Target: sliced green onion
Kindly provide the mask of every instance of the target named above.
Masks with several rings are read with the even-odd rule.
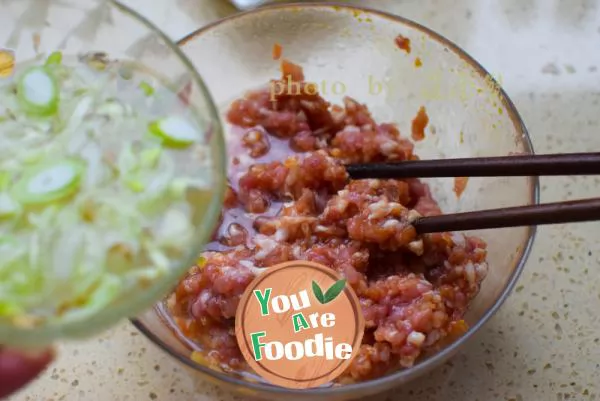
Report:
[[[0,300],[0,316],[5,317],[14,317],[19,315],[22,313],[22,309],[14,302]]]
[[[142,167],[147,168],[153,168],[157,167],[159,161],[162,154],[162,149],[158,147],[144,150],[140,153],[140,162]]]
[[[0,218],[4,218],[13,216],[17,214],[20,210],[20,205],[11,198],[8,194],[4,193],[0,193]]]
[[[82,162],[70,159],[43,165],[39,165],[26,172],[24,176],[19,180],[13,189],[12,193],[16,200],[24,204],[30,205],[45,204],[57,201],[67,197],[78,191],[81,179],[85,166]]]
[[[117,163],[117,167],[120,174],[125,175],[138,170],[138,160],[132,149],[132,145],[127,143],[121,150],[118,156]]]
[[[0,191],[5,191],[9,186],[11,182],[11,174],[8,172],[0,172]]]
[[[108,101],[98,107],[96,111],[100,114],[106,115],[110,117],[117,118],[123,116],[125,110],[123,106],[119,102],[115,101]]]
[[[62,63],[62,54],[59,50],[55,52],[51,53],[48,57],[45,63],[46,66],[53,65],[58,65]]]
[[[139,88],[143,91],[146,96],[151,96],[154,94],[155,90],[148,82],[144,81],[143,81],[139,84]]]
[[[59,90],[57,82],[54,77],[41,67],[33,67],[23,74],[17,84],[17,92],[18,98],[24,110],[28,113],[44,116],[49,116],[55,114],[58,109],[59,103]]]
[[[73,93],[74,97],[78,97],[87,93],[91,91],[90,90],[86,88],[77,88]]]
[[[169,188],[169,191],[172,196],[176,198],[180,198],[180,197],[184,196],[185,192],[188,188],[189,184],[188,180],[180,178],[177,178],[172,181]]]
[[[41,160],[44,156],[44,152],[40,150],[34,150],[30,152],[28,152],[23,154],[22,159],[23,163],[30,164],[35,163]]]
[[[144,183],[140,180],[134,179],[130,179],[125,182],[128,188],[135,192],[142,192],[144,191],[146,187]]]
[[[123,283],[119,278],[113,275],[105,275],[97,285],[91,289],[89,296],[87,298],[85,303],[78,308],[71,310],[62,316],[62,320],[67,321],[71,321],[80,320],[101,310],[115,300],[120,294],[123,288]]]
[[[149,126],[149,131],[153,134],[161,139],[166,146],[175,147],[187,147],[200,139],[200,134],[189,122],[177,117],[168,117],[163,119],[152,122]]]

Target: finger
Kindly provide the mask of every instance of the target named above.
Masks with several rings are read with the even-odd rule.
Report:
[[[0,348],[0,399],[5,397],[13,393],[21,388],[37,377],[49,364],[54,359],[54,352],[50,349],[37,354],[26,353],[14,350]]]

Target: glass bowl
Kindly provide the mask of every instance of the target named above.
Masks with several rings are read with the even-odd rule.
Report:
[[[341,83],[346,87],[345,93],[366,104],[378,122],[396,122],[404,136],[410,136],[411,122],[420,106],[426,107],[431,122],[424,141],[417,142],[415,152],[422,158],[475,157],[533,153],[531,142],[521,119],[512,102],[485,69],[454,44],[438,34],[409,20],[382,12],[351,6],[313,3],[269,6],[233,16],[200,29],[181,40],[180,45],[206,81],[222,111],[246,90],[256,88],[279,76],[279,63],[271,58],[275,42],[283,47],[283,57],[302,66],[307,79],[326,89],[324,98],[339,104],[343,95],[335,95],[332,89],[337,82],[339,94]],[[297,391],[244,381],[237,377],[221,373],[190,360],[190,351],[163,322],[157,310],[151,310],[134,320],[134,325],[154,343],[188,368],[195,377],[221,384],[248,397],[293,400],[345,400],[366,397],[406,383],[440,365],[458,351],[463,345],[498,309],[509,294],[524,267],[534,239],[534,226],[473,232],[488,242],[490,271],[465,318],[470,328],[466,334],[439,352],[423,358],[412,368],[396,372],[375,380],[344,386]],[[538,202],[538,180],[534,177],[490,178],[471,178],[461,198],[454,195],[452,178],[427,180],[445,213],[534,204]],[[410,39],[411,52],[400,50],[395,42],[399,34]]]
[[[219,217],[225,186],[225,147],[217,109],[205,85],[187,57],[160,29],[132,10],[114,0],[0,0],[2,23],[0,27],[0,46],[13,52],[17,63],[44,57],[55,51],[61,51],[64,57],[80,55],[84,53],[104,53],[112,60],[130,62],[134,60],[149,70],[171,91],[186,89],[192,117],[208,132],[206,144],[212,155],[210,168],[201,167],[203,173],[211,184],[208,205],[197,212],[201,216],[192,236],[194,245],[185,256],[185,263],[172,263],[161,279],[150,281],[146,287],[120,297],[117,302],[81,320],[73,320],[68,323],[44,324],[31,328],[16,327],[10,323],[0,321],[0,344],[26,347],[47,345],[64,338],[79,338],[94,335],[123,319],[134,316],[150,307],[165,296],[197,256],[197,252],[210,237]]]

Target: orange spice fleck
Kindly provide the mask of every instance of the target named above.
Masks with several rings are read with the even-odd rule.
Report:
[[[36,53],[40,51],[39,50],[41,42],[41,35],[37,32],[32,35],[32,40],[34,49]]]
[[[443,348],[449,345],[457,340],[464,334],[468,331],[469,327],[467,323],[463,320],[453,322],[449,323],[448,332],[446,337],[442,339],[436,344],[433,347],[433,349],[438,350]],[[454,296],[453,292],[445,294],[449,296]],[[447,292],[442,289],[441,288],[440,292]]]
[[[456,339],[461,336],[467,332],[469,327],[467,323],[463,320],[458,320],[460,321],[451,322],[449,330],[448,335],[455,338]]]
[[[410,53],[411,51],[411,46],[410,39],[405,37],[401,35],[399,35],[395,38],[395,42],[398,48],[405,51],[406,53]]]
[[[273,44],[272,55],[273,60],[278,60],[280,59],[282,55],[283,49],[281,45],[277,43]]]
[[[456,195],[458,198],[462,195],[466,188],[469,178],[467,177],[456,177],[454,180],[454,191]]]
[[[418,56],[415,60],[414,64],[416,68],[420,68],[423,64],[421,59]]]
[[[289,61],[290,60],[283,59],[281,62],[281,71],[284,78],[290,77],[290,80],[294,82],[299,82],[304,81],[304,75],[302,67]]]
[[[425,107],[421,106],[418,112],[416,117],[412,121],[412,139],[416,141],[422,141],[425,137],[425,129],[429,122],[429,118],[426,112]]]

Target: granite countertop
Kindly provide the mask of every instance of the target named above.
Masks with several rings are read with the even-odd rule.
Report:
[[[453,360],[435,373],[378,400],[478,400],[592,400],[600,397],[600,320],[597,311],[600,307],[600,276],[597,271],[600,255],[600,244],[596,239],[599,224],[585,223],[540,228],[534,250],[515,291],[497,314]],[[463,47],[500,80],[521,113],[530,132],[537,152],[568,152],[600,149],[600,4],[597,0],[456,0],[452,3],[442,0],[361,0],[355,2],[400,14],[432,28]],[[37,381],[10,401],[141,400],[188,401],[236,399],[207,383],[195,382],[173,361],[151,344],[127,322],[110,332],[89,341],[61,346],[59,360]],[[197,27],[235,11],[223,0],[126,0],[177,39]],[[542,179],[542,200],[546,202],[595,196],[600,192],[600,178],[567,177]]]

